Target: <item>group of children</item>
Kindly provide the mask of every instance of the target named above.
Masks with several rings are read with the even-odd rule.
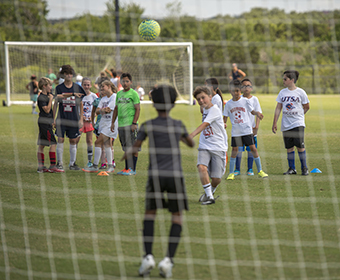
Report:
[[[148,179],[146,184],[145,213],[143,224],[143,238],[145,254],[138,272],[140,276],[147,276],[155,266],[152,250],[154,235],[154,225],[157,209],[166,208],[171,212],[171,223],[167,254],[158,265],[160,275],[166,278],[172,277],[173,259],[180,240],[182,228],[182,210],[188,210],[188,202],[181,163],[180,141],[193,148],[195,144],[193,138],[200,133],[198,151],[197,166],[204,193],[199,200],[202,205],[210,205],[215,203],[214,194],[225,172],[227,160],[228,140],[226,130],[228,117],[232,123],[231,138],[232,150],[227,180],[233,180],[240,172],[240,155],[246,145],[248,152],[248,175],[253,175],[252,166],[254,160],[257,167],[257,173],[262,178],[269,177],[262,169],[261,162],[257,149],[256,137],[260,121],[263,117],[258,99],[251,95],[252,84],[249,79],[231,81],[229,85],[232,98],[223,106],[223,99],[216,79],[208,79],[205,86],[198,86],[193,94],[200,106],[203,122],[189,135],[182,121],[173,119],[168,115],[174,106],[177,94],[173,87],[161,85],[156,87],[150,94],[158,114],[157,118],[144,122],[137,133],[137,123],[140,111],[139,98],[131,88],[132,78],[127,72],[121,76],[122,90],[117,93],[117,88],[108,80],[101,84],[102,99],[95,105],[97,98],[91,105],[97,107],[91,118],[92,123],[94,114],[102,116],[98,126],[94,124],[98,137],[95,143],[95,157],[93,163],[82,170],[89,172],[97,172],[99,168],[99,161],[104,146],[108,162],[108,172],[113,172],[111,152],[112,140],[117,137],[117,126],[126,164],[124,172],[134,176],[138,153],[143,142],[149,137],[149,158]],[[288,154],[289,170],[283,174],[296,174],[294,159],[294,145],[298,148],[303,175],[308,175],[304,145],[304,114],[309,110],[309,102],[306,93],[295,85],[299,75],[297,71],[285,71],[283,79],[287,88],[280,92],[277,101],[272,130],[276,133],[279,114],[283,108],[282,127],[285,145]],[[60,170],[55,163],[55,141],[52,130],[55,111],[51,112],[53,96],[49,95],[51,85],[47,78],[38,82],[42,92],[41,102],[38,101],[41,117],[47,119],[45,129],[39,121],[40,132],[38,153],[40,153],[39,166],[43,161],[43,147],[50,145],[51,170]],[[59,110],[66,114],[77,104],[76,99],[82,96],[80,90],[70,93],[66,83],[64,91],[57,88],[55,104],[59,104]],[[77,134],[71,129],[61,128],[71,140]],[[74,127],[81,119],[75,109]],[[65,71],[65,83],[71,77],[70,73]],[[58,144],[62,135],[57,128]],[[90,96],[87,90],[88,86],[85,86],[85,95]],[[46,129],[49,133],[41,133]],[[84,125],[84,132],[88,131]]]

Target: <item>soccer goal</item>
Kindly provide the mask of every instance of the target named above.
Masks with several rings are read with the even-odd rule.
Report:
[[[52,69],[56,75],[60,68],[63,64],[69,64],[74,68],[75,72],[80,74],[84,77],[88,77],[94,82],[99,75],[101,71],[112,68],[131,73],[133,80],[133,88],[138,84],[145,89],[145,95],[143,103],[151,103],[148,97],[148,93],[156,84],[168,84],[174,86],[178,93],[177,103],[193,104],[192,94],[193,90],[193,47],[191,42],[177,43],[74,43],[64,42],[60,43],[44,42],[5,42],[6,76],[6,93],[7,105],[18,104],[30,104],[29,95],[25,85],[30,81],[30,77],[33,73],[38,78],[46,76],[48,69]]]

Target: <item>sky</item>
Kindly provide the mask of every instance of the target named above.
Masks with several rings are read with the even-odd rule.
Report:
[[[340,9],[340,0],[181,0],[182,13],[199,18],[211,18],[218,14],[235,16],[249,11],[254,7],[262,7],[270,9],[275,8],[283,9],[287,12],[293,11],[302,12],[314,10],[323,11],[328,11],[336,9]],[[47,0],[48,8],[50,10],[47,19],[70,18],[88,12],[94,15],[103,15],[106,10],[106,3],[109,1],[115,2],[115,0]],[[120,5],[131,3],[139,4],[145,11],[142,17],[159,19],[167,16],[166,4],[175,0],[119,0]]]

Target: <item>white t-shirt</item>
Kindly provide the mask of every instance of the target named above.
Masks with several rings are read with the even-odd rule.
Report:
[[[262,111],[258,98],[255,96],[250,97],[252,98],[247,98],[250,102],[255,111],[257,111],[261,113],[262,113]],[[251,121],[252,125],[252,127],[255,127],[256,125],[256,116],[251,114],[251,112],[249,112],[249,117]],[[246,98],[245,96],[244,98]],[[254,136],[256,136],[255,134]],[[243,98],[243,95],[242,96]]]
[[[116,76],[115,78],[111,78],[110,80],[118,89],[118,79]]]
[[[301,126],[305,127],[305,122],[303,105],[309,103],[308,97],[305,91],[298,87],[292,91],[287,88],[283,89],[280,91],[276,100],[277,102],[282,104],[282,114],[281,131],[286,131]]]
[[[212,150],[217,151],[228,151],[228,143],[227,134],[224,128],[223,118],[219,109],[215,104],[211,108],[203,110],[202,123],[204,122],[209,123],[209,126],[204,129],[200,134],[199,145],[198,149]]]
[[[140,87],[137,89],[136,90],[140,98],[140,100],[143,100],[143,96],[145,95],[145,92],[143,88],[141,87]]]
[[[223,112],[223,106],[221,96],[220,98],[219,94],[215,94],[212,98],[212,101],[211,101],[214,105],[218,105],[216,106],[220,109],[221,115]]]
[[[113,111],[116,105],[116,95],[114,92],[110,97],[104,96],[100,101],[97,108],[104,108],[108,107],[112,110],[111,111],[110,113],[102,114],[102,116],[100,120],[98,132],[103,134],[111,138],[117,138],[118,130],[118,118],[116,118],[115,125],[115,130],[113,133],[111,130],[111,126]]]
[[[249,117],[249,113],[254,110],[249,99],[242,97],[237,101],[230,100],[225,104],[223,115],[230,118],[232,126],[232,137],[242,136],[247,135],[253,134],[252,123]]]
[[[85,118],[85,120],[89,120],[91,119],[91,115],[93,107],[92,105],[93,101],[97,98],[97,95],[91,92],[89,95],[84,96],[82,100],[83,104],[83,114]]]

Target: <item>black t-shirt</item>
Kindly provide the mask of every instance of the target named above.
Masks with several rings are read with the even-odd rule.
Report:
[[[44,106],[48,106],[49,102],[49,96],[41,93],[38,97],[37,102],[38,107],[40,111],[38,121],[38,123],[51,124],[53,123],[53,110],[51,105],[51,107],[50,111],[47,113],[45,112],[43,108]]]
[[[82,99],[75,96],[64,98],[55,102],[59,102],[59,108],[58,112],[57,123],[66,126],[76,126],[77,128],[80,114],[80,104]],[[66,93],[81,93],[83,97],[87,95],[82,87],[75,83],[72,84],[72,87],[68,88],[62,83],[56,87],[55,95]]]
[[[144,141],[149,136],[149,176],[174,177],[182,177],[183,175],[181,163],[181,156],[179,142],[182,137],[187,137],[188,135],[186,128],[180,120],[175,120],[169,117],[165,118],[158,117],[142,124],[138,133],[137,140]]]

